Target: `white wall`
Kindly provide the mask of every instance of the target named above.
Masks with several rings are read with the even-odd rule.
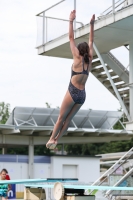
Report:
[[[0,170],[4,168],[6,168],[8,171],[11,179],[27,179],[28,177],[28,164],[26,163],[19,163],[13,162],[15,163],[9,162],[0,162]],[[49,178],[50,176],[50,164],[42,163],[35,163],[34,166],[34,178],[38,179],[39,178]],[[20,184],[17,184],[16,189],[20,192],[24,190],[24,186]]]
[[[54,178],[66,178],[64,174],[64,171],[68,169],[63,170],[65,164],[65,168],[68,164],[68,168],[70,169],[70,176],[71,176],[73,169],[76,168],[77,172],[77,177],[75,177],[75,173],[73,176],[74,177],[69,177],[67,178],[78,178],[79,180],[79,181],[88,183],[90,182],[94,182],[100,175],[100,158],[92,157],[68,157],[68,156],[64,158],[63,156],[55,156],[51,157],[51,177]],[[71,168],[72,166],[72,170]]]
[[[0,169],[6,168],[7,169],[9,174],[12,180],[13,179],[23,179],[27,178],[28,174],[28,165],[27,163],[23,163],[9,162],[3,162],[1,163],[0,161]]]
[[[4,163],[0,163],[0,170],[4,168],[6,168],[7,169],[11,179],[27,179],[28,175],[28,165],[27,163],[23,163],[3,162]],[[23,191],[24,187],[23,185],[18,184],[17,183],[16,190],[20,192],[21,191]]]
[[[100,175],[100,159],[95,157],[78,157],[58,156],[52,156],[51,159],[51,163],[47,164],[48,163],[35,163],[34,166],[34,178],[77,178],[82,182],[88,183],[90,182],[94,182]],[[28,177],[28,163],[7,162],[0,162],[0,169],[5,168],[7,169],[12,180],[13,179],[27,179]],[[23,191],[24,187],[23,185],[17,185],[17,191],[19,192]]]
[[[52,164],[40,163],[35,163],[34,166],[34,178],[36,179],[41,178],[45,179],[43,178],[50,178],[50,165]]]

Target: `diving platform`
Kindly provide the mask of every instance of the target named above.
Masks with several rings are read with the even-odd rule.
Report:
[[[111,50],[121,46],[128,45],[129,45],[129,43],[133,41],[133,4],[130,5],[126,7],[124,7],[118,11],[114,14],[112,13],[98,18],[95,22],[94,31],[95,31],[94,38],[95,43],[100,53],[103,54],[110,51]],[[70,49],[68,33],[65,34],[61,36],[50,41],[46,41],[44,45],[42,41],[41,45],[37,46],[39,56],[40,55],[49,56],[63,58],[67,58],[72,59],[72,55]],[[87,24],[75,30],[75,40],[77,44],[82,41],[84,41],[88,42],[89,34],[90,30],[90,26],[91,25]],[[94,53],[94,57],[96,55],[95,51]]]

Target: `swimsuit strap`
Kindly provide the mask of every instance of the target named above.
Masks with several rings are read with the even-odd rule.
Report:
[[[89,64],[87,64],[87,69],[85,70],[84,67],[84,58],[82,58],[83,71],[88,71],[86,72],[88,72]]]
[[[83,71],[85,71],[84,66],[84,58],[82,56],[82,61]]]

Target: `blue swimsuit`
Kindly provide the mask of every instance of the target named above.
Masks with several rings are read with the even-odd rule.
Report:
[[[69,85],[68,89],[72,98],[76,105],[77,104],[83,104],[85,102],[86,94],[85,89],[81,90],[77,88],[72,84],[71,79]],[[81,72],[77,72],[73,71],[73,68],[72,71],[71,78],[75,75],[82,74],[86,74],[88,76],[89,74],[88,69],[89,65],[87,66],[87,70],[84,69],[84,59],[82,59],[82,61],[83,71]]]

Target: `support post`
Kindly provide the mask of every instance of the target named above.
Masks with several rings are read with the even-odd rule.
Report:
[[[62,155],[64,155],[64,142],[62,145]]]
[[[45,31],[46,35],[46,41],[47,43],[47,39],[48,33],[47,35],[48,31],[48,27],[47,29],[48,25],[48,18],[46,16],[46,33]]]
[[[115,12],[115,0],[112,0],[112,5],[113,15]]]
[[[28,175],[29,179],[33,179],[34,177],[33,178],[34,168],[34,146],[33,137],[29,137],[29,156],[28,171]]]
[[[7,148],[3,147],[2,150],[2,155],[5,155],[7,152]]]
[[[129,67],[130,65],[129,72],[129,84],[132,83],[133,83],[133,43],[130,44],[129,53],[129,58],[130,62]],[[133,121],[133,85],[130,85],[130,111],[131,121]]]
[[[43,32],[42,35],[43,33],[42,38],[43,50],[44,52],[45,39],[45,10],[43,13],[43,30],[42,30]]]
[[[132,85],[133,81],[133,42],[130,42],[129,45],[129,96],[130,94],[129,100],[129,104],[130,116],[130,120],[126,125],[127,130],[132,130],[133,132],[133,83]]]
[[[7,150],[6,149],[4,146],[5,144],[6,139],[4,134],[2,134],[2,145],[3,143],[2,151],[2,155],[5,155]]]

